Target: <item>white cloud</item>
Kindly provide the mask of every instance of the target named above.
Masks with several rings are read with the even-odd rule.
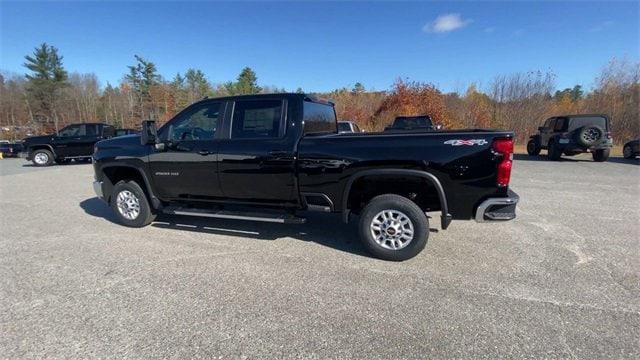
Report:
[[[428,23],[423,27],[423,31],[430,33],[444,33],[453,31],[462,28],[466,26],[473,21],[469,19],[463,19],[460,14],[456,13],[452,13],[450,14],[446,14],[440,15],[432,22]]]

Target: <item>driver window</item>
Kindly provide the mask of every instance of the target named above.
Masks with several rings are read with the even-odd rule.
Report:
[[[60,131],[58,135],[61,137],[66,137],[81,136],[81,125],[71,125],[66,127],[61,130]]]
[[[194,107],[192,110],[187,112],[170,126],[170,139],[174,141],[213,140],[216,131],[220,115],[221,103],[208,103]]]
[[[554,118],[550,118],[548,119],[547,119],[543,125],[544,128],[549,128],[550,126],[550,124],[553,119]]]

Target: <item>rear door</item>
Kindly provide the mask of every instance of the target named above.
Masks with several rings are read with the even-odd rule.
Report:
[[[74,141],[75,156],[90,156],[93,152],[93,147],[96,142],[102,139],[102,135],[101,130],[102,125],[98,124],[82,124],[81,136],[78,140]]]
[[[219,176],[223,193],[226,198],[243,202],[258,203],[297,202],[294,177],[294,158],[295,136],[286,136],[287,100],[280,98],[237,99],[232,104],[232,112],[229,118],[230,122],[228,138],[221,141],[219,151]]]
[[[149,164],[152,180],[161,199],[181,199],[214,200],[222,196],[218,179],[218,128],[224,115],[226,102],[213,100],[197,103],[186,109],[175,117],[160,130],[159,137],[166,145],[162,150],[153,149],[149,156]]]

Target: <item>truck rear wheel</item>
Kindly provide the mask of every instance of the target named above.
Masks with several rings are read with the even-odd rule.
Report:
[[[38,150],[34,150],[31,157],[32,161],[35,166],[49,166],[53,164],[54,158],[52,152],[46,149],[36,149]]]
[[[537,141],[533,139],[532,139],[528,141],[527,146],[527,153],[531,156],[536,156],[540,154],[541,149]]]
[[[601,150],[597,150],[592,153],[593,160],[596,162],[602,162],[606,161],[609,157],[610,153],[610,150],[608,149],[599,149]]]
[[[385,194],[374,197],[365,207],[361,213],[359,227],[360,238],[367,250],[374,256],[384,260],[401,261],[409,259],[420,253],[424,248],[427,242],[429,233],[429,224],[425,213],[412,201],[404,197],[393,194]]]
[[[549,160],[555,161],[560,160],[562,154],[560,150],[558,149],[553,141],[550,141],[548,144],[547,152]]]
[[[149,224],[155,219],[155,215],[152,210],[143,189],[133,180],[126,181],[122,180],[114,186],[111,198],[111,206],[117,216],[120,223],[126,226],[133,227],[143,227]]]

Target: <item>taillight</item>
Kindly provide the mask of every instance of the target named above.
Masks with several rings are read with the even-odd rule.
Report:
[[[608,139],[612,139],[612,135],[611,132],[606,132],[606,138]]]
[[[498,186],[503,187],[508,186],[510,181],[510,177],[512,166],[512,160],[514,143],[512,139],[496,139],[493,143],[492,149],[501,155],[500,161],[497,167],[497,177],[496,181]]]

